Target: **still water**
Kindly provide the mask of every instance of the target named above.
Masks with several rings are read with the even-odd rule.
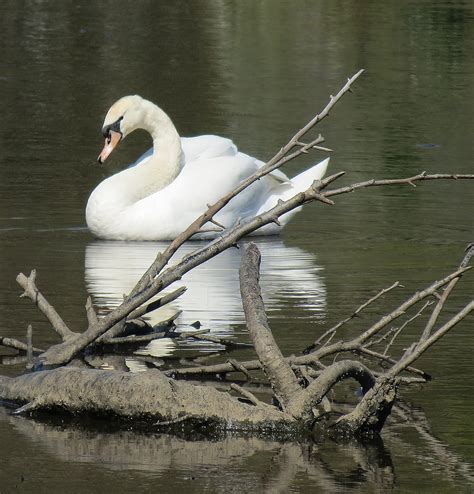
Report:
[[[89,193],[101,179],[133,161],[151,142],[140,132],[128,138],[106,168],[94,163],[103,142],[99,130],[108,107],[122,95],[137,93],[159,104],[172,118],[182,136],[212,133],[232,138],[241,150],[265,161],[336,92],[348,76],[365,67],[366,72],[320,128],[332,150],[331,171],[347,171],[340,185],[369,179],[404,177],[423,171],[446,173],[473,173],[474,33],[474,6],[471,0],[379,2],[351,0],[279,1],[186,1],[167,2],[3,0],[0,6],[0,277],[0,335],[19,337],[32,322],[37,346],[53,344],[55,337],[34,307],[18,296],[15,274],[37,268],[38,284],[74,330],[85,326],[84,302],[89,293],[102,311],[117,304],[163,244],[96,241],[85,228],[84,209]],[[474,437],[472,432],[473,386],[473,318],[460,325],[419,363],[436,377],[427,387],[403,395],[414,406],[417,428],[387,427],[381,443],[364,446],[327,444],[308,446],[235,438],[212,442],[192,441],[163,435],[111,430],[109,424],[47,423],[12,417],[0,409],[0,492],[132,492],[315,492],[472,492]],[[466,243],[473,241],[474,198],[471,183],[437,182],[416,187],[398,187],[367,190],[337,198],[335,206],[308,205],[278,239],[259,241],[263,256],[262,285],[272,328],[285,355],[298,351],[379,289],[399,279],[407,289],[370,310],[346,331],[360,331],[385,309],[395,307],[403,296],[447,274],[459,261]],[[184,327],[197,320],[217,334],[231,334],[245,340],[245,328],[237,292],[238,250],[224,254],[181,281],[189,289],[173,309],[182,310],[178,323]],[[472,296],[474,284],[471,274],[459,284],[445,318]],[[291,176],[324,156],[316,154],[289,165],[284,171]],[[11,375],[22,372],[23,364],[4,356],[0,372]],[[413,325],[401,343],[408,343],[417,328]],[[214,348],[203,346],[191,350],[207,352]]]

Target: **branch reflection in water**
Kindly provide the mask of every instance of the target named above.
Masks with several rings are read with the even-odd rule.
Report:
[[[170,317],[178,311],[182,311],[176,321],[180,331],[195,330],[191,325],[196,321],[200,322],[201,328],[209,329],[213,335],[234,335],[243,330],[245,323],[240,297],[238,272],[241,258],[241,249],[233,248],[226,251],[185,275],[180,283],[176,283],[163,293],[168,293],[181,286],[187,286],[186,292],[174,302],[149,314],[149,321],[152,325]],[[280,238],[257,240],[258,245],[262,253],[261,287],[269,319],[276,313],[279,319],[287,317],[293,321],[296,317],[320,320],[325,316],[326,293],[321,267],[317,265],[315,256],[297,247],[287,247]],[[142,274],[154,260],[158,252],[166,249],[166,242],[137,242],[95,241],[86,246],[85,261],[85,275],[86,285],[100,316],[121,303],[124,294],[129,293]],[[172,353],[176,343],[167,339],[152,341],[146,351],[154,356],[164,356]],[[181,342],[177,345],[204,351],[216,351],[217,345],[207,342]],[[201,242],[192,242],[184,245],[177,253],[177,260],[200,247]]]
[[[358,492],[361,487],[367,492],[386,492],[393,488],[395,478],[391,457],[381,441],[364,445],[356,443],[340,444],[330,442],[317,446],[311,443],[283,443],[251,437],[235,437],[215,438],[209,448],[209,439],[196,437],[192,442],[173,435],[135,431],[107,431],[107,426],[102,420],[94,424],[92,420],[87,428],[82,427],[73,420],[56,423],[50,421],[52,417],[35,420],[9,416],[5,410],[0,409],[0,423],[8,421],[18,437],[25,437],[39,446],[41,453],[66,463],[69,469],[77,469],[82,464],[88,464],[93,477],[96,466],[110,470],[121,476],[132,470],[145,482],[167,477],[170,472],[176,471],[180,472],[173,487],[181,492],[190,487],[189,481],[193,480],[192,487],[198,492],[204,491],[211,477],[215,481],[213,492],[229,492],[229,481],[234,475],[239,477],[239,492],[286,493],[298,484],[298,475],[305,474],[317,490],[324,492]],[[58,480],[53,472],[48,478],[49,485],[55,485]],[[253,462],[256,453],[266,452],[261,462]]]

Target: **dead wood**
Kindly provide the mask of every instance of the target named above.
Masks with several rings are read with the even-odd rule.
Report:
[[[255,244],[251,243],[246,247],[241,263],[240,274],[240,283],[242,300],[249,334],[259,359],[277,398],[286,409],[294,397],[301,389],[294,373],[290,366],[285,360],[271,333],[267,320],[259,285],[259,270],[261,255]]]
[[[454,279],[462,276],[471,267],[463,267],[455,271],[439,281],[434,282],[424,290],[418,291],[391,312],[382,317],[359,336],[347,341],[342,340],[311,352],[305,355],[288,357],[287,361],[292,365],[318,365],[321,359],[346,352],[360,353],[379,361],[383,361],[394,364],[399,360],[365,347],[364,344],[381,331],[394,320],[406,314],[409,309],[419,302],[434,295],[440,289]],[[199,368],[188,368],[174,369],[167,372],[176,376],[189,374],[226,373],[235,370],[231,365],[225,363],[206,366]],[[419,369],[409,365],[404,369],[412,373],[430,380],[430,375]],[[256,360],[240,362],[248,370],[256,370],[260,368],[260,362]]]
[[[15,349],[23,352],[27,352],[28,350],[28,345],[19,340],[13,338],[3,337],[0,336],[0,345],[9,348]],[[40,348],[32,347],[33,352],[38,354],[44,352],[44,350]]]
[[[435,325],[448,297],[456,285],[460,278],[456,277],[457,278],[452,279],[448,285],[444,288],[443,293],[440,297],[426,325],[420,338],[419,345],[425,341],[430,337],[432,329]],[[471,258],[474,254],[474,244],[469,244],[465,250],[465,254],[459,266],[461,268],[467,267]]]
[[[201,386],[173,379],[158,370],[137,374],[119,371],[91,370],[67,367],[28,374],[14,378],[0,377],[0,397],[22,404],[16,413],[31,413],[41,410],[60,410],[75,414],[79,413],[110,414],[123,419],[153,423],[160,427],[169,427],[184,423],[205,425],[217,430],[263,431],[293,434],[311,430],[321,416],[316,407],[323,405],[325,417],[333,410],[326,397],[340,381],[355,379],[362,388],[363,397],[354,409],[329,425],[329,432],[338,436],[377,434],[382,428],[395,400],[401,372],[406,369],[426,350],[472,311],[474,302],[470,303],[430,336],[428,340],[421,341],[413,353],[405,354],[386,371],[377,375],[362,363],[352,360],[344,360],[327,365],[321,363],[321,358],[343,352],[364,350],[365,354],[378,356],[377,352],[364,347],[391,319],[410,306],[414,300],[422,300],[464,273],[468,268],[459,269],[441,280],[418,292],[377,323],[349,342],[337,342],[304,355],[285,359],[279,349],[269,327],[258,285],[260,254],[256,246],[251,243],[245,248],[240,271],[242,298],[250,336],[259,360],[255,368],[263,369],[271,384],[273,397],[282,407],[276,407],[262,401],[250,391],[234,383],[230,387],[243,398],[239,399],[209,386]],[[292,366],[310,366],[305,376],[314,364],[318,371],[305,379],[306,387],[299,383]],[[249,366],[232,360],[226,364],[233,370],[249,373]],[[104,361],[99,359],[96,366],[103,367]],[[388,356],[381,355],[388,362]]]
[[[474,175],[428,175],[422,174],[404,179],[377,181],[373,180],[330,191],[322,192],[328,185],[342,175],[336,174],[320,181],[316,181],[306,191],[299,193],[285,201],[281,201],[272,209],[242,224],[237,225],[223,232],[221,236],[207,245],[186,256],[178,263],[155,277],[146,288],[136,294],[134,289],[121,305],[99,320],[97,324],[89,327],[85,332],[58,345],[53,346],[39,357],[43,366],[51,366],[65,364],[86,347],[116,325],[127,318],[129,314],[148,301],[159,292],[181,278],[186,273],[230,247],[235,245],[238,240],[264,226],[273,222],[284,214],[308,202],[316,200],[324,202],[327,197],[350,192],[359,188],[377,185],[385,185],[393,183],[412,183],[417,180],[456,178],[473,179]],[[361,335],[361,342],[374,334],[394,319],[403,314],[404,309],[400,308],[399,312],[380,322],[380,327],[371,329],[367,335]],[[418,302],[417,293],[415,299],[407,302],[407,308]]]
[[[69,329],[69,328],[59,315],[54,308],[39,291],[35,283],[36,277],[36,270],[32,270],[29,276],[27,277],[22,273],[19,274],[16,279],[17,283],[25,290],[21,296],[22,297],[27,297],[34,303],[50,322],[54,330],[60,335],[63,341],[78,335]]]
[[[123,419],[138,421],[155,422],[174,421],[184,418],[194,424],[200,423],[213,426],[218,430],[258,430],[272,432],[280,430],[284,432],[295,431],[296,422],[293,417],[269,405],[263,406],[245,403],[227,393],[223,393],[209,386],[198,386],[170,379],[157,370],[136,374],[116,371],[76,369],[64,367],[56,369],[27,374],[14,378],[0,377],[0,395],[2,399],[29,405],[19,411],[22,413],[43,410],[59,410],[73,414],[84,413],[104,415],[110,414]]]

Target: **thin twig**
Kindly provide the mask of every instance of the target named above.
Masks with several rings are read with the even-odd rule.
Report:
[[[434,333],[426,340],[416,347],[414,351],[407,355],[396,364],[387,372],[387,377],[395,376],[401,372],[417,359],[430,347],[462,320],[474,309],[474,300],[473,300]]]
[[[426,174],[426,172],[422,172],[412,177],[396,179],[384,179],[378,180],[372,179],[367,181],[354,184],[344,187],[328,191],[323,194],[327,197],[330,197],[355,191],[362,188],[377,186],[400,185],[406,184],[407,185],[412,185],[416,182],[420,181],[437,180],[443,180],[450,179],[454,180],[467,179],[474,179],[474,174]]]
[[[174,425],[192,419],[193,417],[192,415],[186,414],[176,419],[172,420],[157,422],[153,425],[160,426],[165,426]]]
[[[272,407],[272,405],[266,403],[258,399],[254,394],[235,383],[231,383],[229,387],[243,396],[249,401],[256,406],[265,407]]]
[[[385,355],[367,348],[360,346],[352,351],[357,354],[361,354],[374,359],[381,362],[386,362],[390,364],[395,364],[399,361],[388,355]],[[417,368],[411,366],[407,366],[404,370],[413,374],[419,376],[426,381],[433,379],[429,374]]]
[[[31,324],[29,324],[27,328],[26,338],[27,350],[27,367],[31,366],[33,362],[33,328]]]
[[[388,354],[388,351],[393,344],[396,339],[406,326],[410,323],[415,319],[421,315],[423,311],[433,303],[430,299],[422,307],[418,312],[399,327],[396,331],[384,350],[383,354],[386,355]]]
[[[216,343],[229,348],[253,348],[253,345],[249,343],[237,342],[229,338],[219,337],[207,334],[199,334],[194,332],[192,333],[181,332],[179,335],[180,339],[184,339],[193,338],[198,340],[211,342]]]
[[[452,280],[444,289],[443,293],[439,299],[437,304],[432,313],[430,318],[427,323],[424,329],[421,337],[419,341],[418,346],[428,339],[435,324],[437,320],[448,297],[456,285],[460,278],[458,277]],[[460,264],[460,267],[467,267],[468,264],[471,257],[474,253],[474,244],[470,244],[466,249],[466,252]]]
[[[457,270],[439,281],[434,282],[426,289],[415,293],[414,295],[404,302],[396,309],[383,317],[375,324],[368,329],[357,338],[358,343],[363,343],[369,340],[374,335],[391,322],[402,315],[411,307],[428,296],[432,296],[437,290],[451,281],[451,280],[460,276],[470,269],[468,266]]]
[[[316,348],[325,337],[336,332],[339,328],[354,318],[358,316],[358,314],[378,299],[391,290],[402,285],[397,281],[387,288],[385,288],[380,291],[374,296],[361,305],[349,316],[335,325],[320,336],[314,343],[303,350],[303,353],[306,354]],[[326,341],[325,345],[328,343]]]
[[[247,381],[251,381],[252,377],[246,368],[237,361],[238,360],[232,359],[228,359],[227,362],[238,372],[239,372],[243,373],[246,377]]]
[[[88,323],[91,326],[97,324],[98,320],[97,314],[94,308],[91,297],[89,296],[88,295],[86,302],[85,309],[86,307],[86,312]]]

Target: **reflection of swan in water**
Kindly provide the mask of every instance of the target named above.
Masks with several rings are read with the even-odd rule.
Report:
[[[184,284],[188,290],[176,301],[150,315],[151,323],[157,323],[179,310],[183,311],[177,321],[177,325],[187,325],[199,320],[203,328],[208,328],[214,333],[229,333],[232,325],[243,325],[244,317],[240,298],[238,273],[242,250],[233,248],[226,251],[185,275],[183,280],[172,285],[167,291],[171,291]],[[325,305],[325,288],[313,255],[299,248],[285,246],[281,239],[274,238],[257,241],[262,254],[261,273],[261,288],[267,311],[270,317],[274,311],[280,311],[291,305],[301,307],[297,317],[314,318],[322,318]],[[87,289],[100,313],[117,306],[123,300],[123,294],[129,293],[139,278],[154,259],[158,251],[163,251],[167,244],[154,242],[118,242],[96,241],[87,245],[85,259],[85,274]],[[177,259],[195,250],[202,244],[194,242],[184,245],[177,254]]]

